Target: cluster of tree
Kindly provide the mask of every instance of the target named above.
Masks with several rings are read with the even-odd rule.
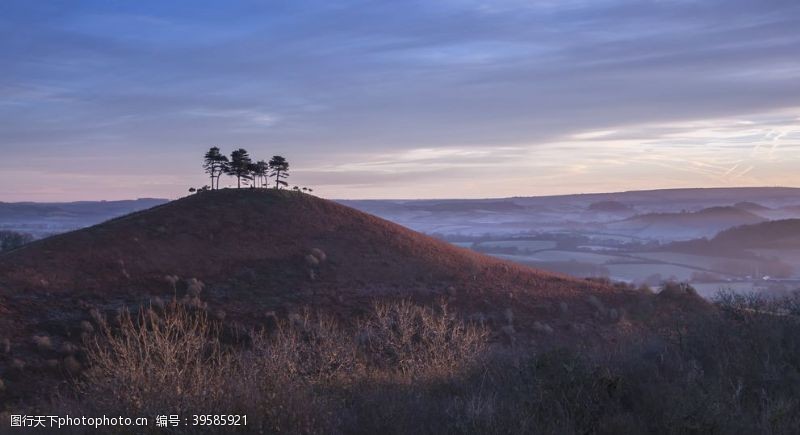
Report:
[[[3,252],[18,248],[34,240],[33,236],[29,234],[5,230],[0,230],[0,252]]]
[[[247,150],[241,148],[233,151],[229,157],[221,153],[219,147],[212,147],[205,153],[203,167],[210,177],[211,185],[206,189],[219,189],[219,180],[222,175],[236,177],[237,183],[237,188],[241,188],[243,184],[253,187],[260,187],[265,188],[269,187],[269,178],[274,178],[274,188],[278,189],[289,186],[286,180],[289,176],[289,163],[284,157],[275,155],[267,162],[263,160],[253,161]],[[302,190],[311,190],[306,187]],[[296,190],[300,188],[295,186]]]

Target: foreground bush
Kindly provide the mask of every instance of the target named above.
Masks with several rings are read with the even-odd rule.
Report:
[[[150,415],[163,414],[168,411],[211,410],[231,403],[232,393],[228,388],[228,380],[238,375],[235,354],[222,349],[218,325],[211,323],[204,312],[192,312],[180,305],[172,304],[163,315],[152,309],[143,310],[135,317],[125,311],[115,319],[113,328],[105,319],[100,319],[101,336],[88,343],[86,351],[90,366],[77,385],[77,390],[86,400],[82,403],[95,411],[115,413],[123,415]]]
[[[800,432],[800,327],[796,317],[728,307],[718,314],[685,322],[616,351],[589,355],[560,350],[537,353],[525,349],[489,348],[487,330],[461,322],[444,307],[430,308],[402,302],[378,305],[350,329],[327,317],[310,313],[292,316],[269,331],[253,331],[248,340],[224,341],[222,327],[209,321],[201,311],[192,311],[173,303],[161,313],[148,310],[134,317],[123,314],[113,328],[104,323],[101,338],[88,348],[90,368],[78,381],[76,399],[61,401],[61,406],[83,414],[111,413],[134,414],[247,413],[249,433],[343,433],[384,434],[457,433],[496,434],[689,433],[794,434]]]

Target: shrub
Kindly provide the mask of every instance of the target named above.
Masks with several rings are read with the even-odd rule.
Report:
[[[372,363],[380,367],[396,368],[406,375],[415,376],[425,376],[433,374],[445,374],[460,371],[469,362],[474,361],[479,354],[484,351],[488,334],[485,329],[465,324],[449,311],[447,305],[440,304],[436,313],[433,308],[419,306],[407,301],[394,303],[379,303],[375,305],[371,314],[361,325],[360,331],[363,335],[362,344],[366,354],[370,357]]]
[[[170,408],[176,412],[215,410],[225,403],[226,379],[233,375],[230,355],[224,352],[219,342],[216,326],[210,322],[202,311],[190,311],[181,305],[174,303],[167,307],[167,312],[161,317],[153,309],[144,309],[135,317],[125,310],[117,318],[118,328],[112,328],[104,318],[100,325],[101,333],[87,343],[87,356],[90,366],[77,384],[78,392],[88,399],[85,403],[92,411],[132,413],[153,416]],[[65,367],[76,369],[74,357],[70,356],[65,359]]]
[[[380,302],[353,327],[346,327],[330,316],[305,311],[283,319],[270,312],[271,329],[251,332],[251,345],[222,345],[219,325],[209,321],[204,313],[173,302],[160,315],[147,308],[134,317],[123,312],[115,329],[104,321],[87,349],[88,367],[77,380],[78,400],[66,408],[77,414],[118,413],[204,413],[247,413],[249,432],[401,434],[440,433],[506,434],[511,433],[574,434],[650,433],[661,434],[708,433],[756,433],[795,434],[800,426],[800,322],[792,316],[759,311],[721,310],[718,315],[684,317],[673,334],[643,334],[638,341],[596,353],[579,353],[558,349],[536,352],[522,346],[489,350],[488,330],[462,322],[446,308],[421,306],[406,302]],[[547,334],[549,325],[539,322],[538,329]]]

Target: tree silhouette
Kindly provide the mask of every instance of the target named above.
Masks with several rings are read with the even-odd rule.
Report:
[[[215,178],[216,180],[216,188],[219,189],[219,178],[223,173],[227,172],[228,158],[220,153],[220,149],[217,147],[211,147],[204,157],[204,162],[203,166],[206,172],[210,175],[211,181],[211,188],[213,189],[215,185]]]
[[[245,149],[241,148],[232,152],[230,162],[227,166],[226,173],[237,178],[237,188],[241,188],[241,182],[243,178],[246,180],[250,179],[250,173],[252,161],[248,153]]]
[[[257,178],[256,173],[258,170],[256,163],[251,163],[249,164],[248,165],[248,172],[247,176],[244,177],[246,181],[250,181],[250,186],[251,188],[255,188],[257,184]]]
[[[261,186],[266,188],[268,184],[268,176],[269,168],[268,163],[263,160],[259,160],[257,163],[252,164],[251,171],[254,181],[255,187],[259,187],[257,183],[255,183],[256,180],[261,183]]]
[[[289,163],[284,157],[280,156],[273,156],[269,163],[269,167],[271,171],[270,176],[275,178],[275,188],[279,190],[281,186],[288,186],[287,182],[282,179],[289,178]]]

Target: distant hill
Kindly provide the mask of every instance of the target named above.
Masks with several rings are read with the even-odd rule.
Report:
[[[464,212],[487,211],[519,211],[525,208],[510,201],[469,200],[468,200],[446,200],[438,201],[433,204],[427,204],[423,202],[419,203],[413,203],[407,206],[410,210],[421,210],[437,212]]]
[[[667,213],[650,213],[636,216],[608,225],[609,229],[628,233],[643,237],[670,239],[688,239],[712,236],[720,231],[737,226],[764,222],[766,219],[749,211],[734,207],[726,206],[708,207],[695,212]]]
[[[718,254],[723,254],[750,249],[800,249],[800,219],[787,219],[785,220],[770,221],[757,224],[740,226],[723,231],[709,240],[697,240],[675,243],[671,246],[677,250],[702,252]]]
[[[745,202],[740,202],[736,203],[733,207],[743,210],[751,212],[755,214],[759,214],[761,212],[768,212],[772,210],[771,208],[762,205],[757,203],[748,201],[743,201]]]
[[[587,210],[594,212],[617,213],[624,213],[631,212],[632,208],[628,205],[617,201],[607,200],[609,201],[601,201],[592,203],[588,206]]]
[[[790,205],[792,206],[788,206],[781,208],[781,210],[786,212],[800,216],[800,205]]]
[[[167,203],[168,199],[143,198],[135,200],[101,201],[88,201],[57,203],[36,203],[30,202],[8,203],[0,202],[0,228],[8,230],[30,233],[38,237],[72,230],[95,224],[112,218]]]
[[[55,203],[15,202],[17,203],[0,202],[0,219],[4,220],[13,219],[26,219],[48,217],[53,215],[78,217],[83,216],[108,216],[125,214],[166,203],[168,199],[148,198],[142,198],[134,200],[97,201],[87,201]]]
[[[712,239],[712,242],[724,246],[742,246],[750,248],[800,248],[800,219],[788,219],[775,221],[766,222],[755,225],[750,225],[733,228],[722,232]]]
[[[756,222],[751,220],[734,218],[719,225],[692,226],[664,231],[657,226],[648,231],[641,225],[617,224],[606,228],[611,222],[639,214],[670,214],[682,211],[695,212],[712,207],[730,207],[737,203],[739,209],[769,219],[784,219],[800,216],[790,211],[782,211],[782,207],[800,204],[800,188],[757,187],[753,188],[718,188],[672,189],[602,193],[504,198],[500,199],[344,200],[338,202],[429,234],[460,236],[504,235],[548,231],[574,231],[578,228],[585,233],[606,233],[618,226],[623,236],[664,241],[685,240],[700,237],[710,237],[727,227]],[[671,239],[674,234],[679,239]]]

